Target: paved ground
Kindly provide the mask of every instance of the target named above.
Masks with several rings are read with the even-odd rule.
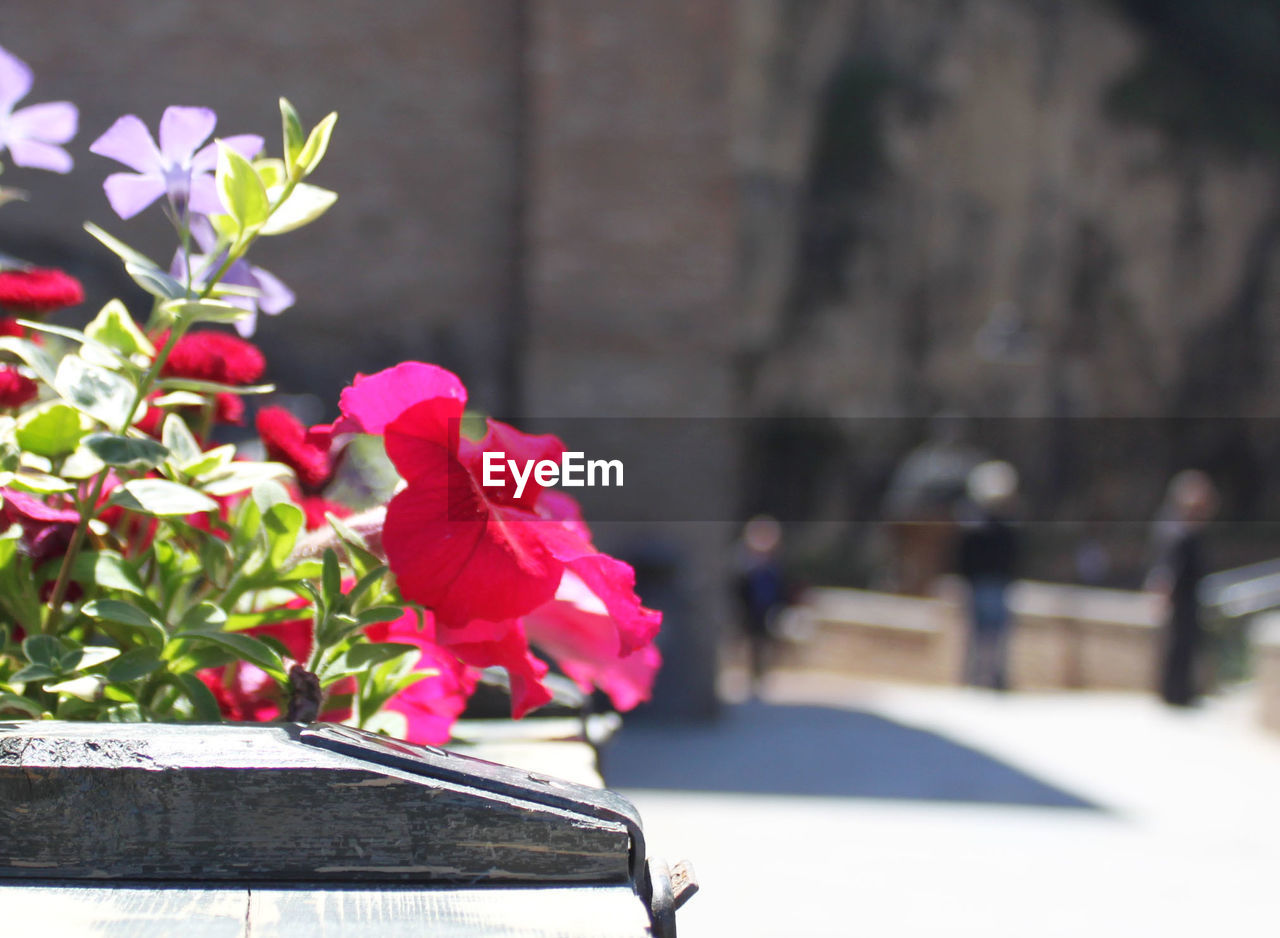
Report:
[[[1273,935],[1280,924],[1280,739],[1255,729],[1243,697],[1221,700],[1189,712],[1172,711],[1141,695],[1084,693],[1001,695],[964,689],[879,686],[814,675],[778,675],[761,701],[729,707],[724,721],[709,727],[664,728],[632,722],[604,758],[607,780],[638,804],[655,853],[692,858],[704,890],[679,914],[682,938],[734,936],[1121,936]]]

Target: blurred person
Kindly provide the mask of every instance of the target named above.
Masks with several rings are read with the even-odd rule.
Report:
[[[742,626],[749,648],[752,695],[758,695],[772,658],[778,619],[788,604],[786,581],[779,556],[782,538],[781,524],[771,516],[759,515],[748,521],[744,528],[738,550],[736,590],[740,605]]]
[[[1206,571],[1203,530],[1216,511],[1218,502],[1217,491],[1207,474],[1198,470],[1184,470],[1173,477],[1168,487],[1164,503],[1153,526],[1152,543],[1154,562],[1146,583],[1148,589],[1161,593],[1166,598],[1167,608],[1159,646],[1160,655],[1158,692],[1167,705],[1184,707],[1193,705],[1200,695],[1200,674],[1203,634],[1198,597],[1198,586]]]
[[[931,419],[928,438],[907,453],[892,474],[886,494],[883,514],[890,553],[889,581],[885,585],[889,590],[912,595],[928,595],[933,591],[935,580],[948,569],[949,559],[954,550],[956,506],[963,500],[967,476],[982,460],[980,453],[966,442],[966,421],[958,415],[940,414]]]
[[[969,685],[1007,690],[1007,657],[1011,618],[1007,601],[1007,591],[1016,571],[1019,549],[1017,533],[1010,519],[1018,483],[1017,471],[1006,461],[988,461],[975,466],[966,479],[967,496],[972,506],[972,516],[962,519],[956,559],[958,572],[968,582],[970,625],[964,679]]]

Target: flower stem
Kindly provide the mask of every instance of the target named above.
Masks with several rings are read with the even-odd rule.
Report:
[[[43,633],[55,635],[60,622],[62,607],[70,581],[72,569],[84,543],[91,520],[96,516],[99,502],[110,470],[105,468],[95,478],[88,498],[80,507],[80,517],[74,529],[56,579],[48,604],[49,612],[44,624]],[[138,387],[134,400],[119,430],[124,434],[132,424],[135,416],[157,378],[163,365],[184,330],[179,324],[175,324],[164,347],[160,350]]]

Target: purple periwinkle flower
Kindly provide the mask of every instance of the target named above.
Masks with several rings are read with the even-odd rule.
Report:
[[[257,292],[254,296],[240,296],[232,294],[222,297],[226,302],[248,310],[249,314],[236,322],[235,326],[241,337],[248,338],[255,333],[258,313],[277,315],[295,304],[296,297],[289,287],[272,273],[241,258],[232,264],[222,276],[220,282],[227,285],[245,287]],[[191,256],[192,286],[199,290],[205,287],[208,280],[226,259],[226,250],[217,251],[217,237],[207,218],[194,216],[190,228],[196,243],[203,253]],[[187,274],[181,249],[175,254],[170,270],[170,275],[181,281],[185,279]]]
[[[76,106],[66,101],[38,104],[14,110],[14,106],[29,92],[33,83],[33,72],[26,63],[0,47],[0,151],[7,149],[15,165],[65,173],[73,167],[72,157],[60,146],[70,141],[77,131],[78,113]]]
[[[122,116],[90,146],[90,152],[113,159],[133,169],[134,173],[114,173],[105,180],[104,189],[112,207],[123,220],[134,216],[160,197],[166,195],[179,217],[188,211],[204,214],[216,214],[224,211],[218,196],[213,174],[217,161],[216,143],[200,146],[211,136],[217,121],[216,114],[209,108],[170,106],[164,112],[159,123],[159,147],[141,119],[131,114]],[[240,135],[226,138],[221,141],[250,159],[262,149],[263,139],[255,135]]]

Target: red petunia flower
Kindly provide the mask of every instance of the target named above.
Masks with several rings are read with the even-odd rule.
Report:
[[[64,553],[74,528],[80,518],[79,513],[72,508],[51,507],[35,496],[9,489],[0,489],[0,497],[4,501],[0,508],[0,519],[6,526],[19,524],[23,530],[22,545],[36,565]]]
[[[308,439],[307,429],[287,409],[277,406],[263,407],[258,413],[255,420],[256,428],[269,458],[287,465],[294,470],[303,492],[314,495],[329,481],[333,468],[327,447]]]
[[[44,313],[81,303],[84,299],[83,287],[77,279],[59,270],[53,269],[31,268],[23,270],[10,270],[0,271],[0,306],[25,313]]]
[[[419,630],[417,616],[410,611],[392,623],[380,623],[366,628],[366,635],[371,641],[413,644],[420,649],[416,670],[434,672],[399,692],[389,700],[383,709],[401,714],[406,720],[405,740],[418,743],[439,744],[448,741],[453,724],[461,714],[477,683],[476,673],[450,651],[441,648],[435,641],[434,621],[430,615],[426,616],[425,628]]]
[[[33,400],[38,396],[39,391],[38,384],[13,367],[0,367],[0,408],[16,408]]]
[[[618,710],[626,711],[649,699],[656,674],[661,664],[661,655],[651,643],[623,656],[619,656],[613,630],[609,625],[610,612],[597,595],[575,574],[567,571],[555,599],[522,618],[529,640],[543,652],[552,657],[566,674],[588,694],[595,686],[605,692]]]
[[[515,715],[550,699],[542,681],[547,667],[530,654],[526,629],[541,630],[548,651],[571,667],[579,663],[575,679],[596,683],[627,703],[646,695],[658,659],[652,648],[627,666],[633,670],[625,675],[609,668],[650,646],[661,623],[661,613],[643,608],[634,592],[634,573],[628,565],[595,550],[573,499],[530,482],[517,498],[514,486],[486,487],[481,484],[484,452],[499,451],[518,461],[556,458],[565,448],[555,437],[527,435],[491,419],[486,437],[477,443],[460,439],[459,426],[467,394],[456,376],[436,366],[408,362],[371,376],[360,376],[340,397],[342,416],[331,428],[316,428],[334,434],[361,432],[383,435],[387,453],[408,485],[388,504],[381,540],[402,595],[434,610],[438,642],[475,667],[502,665],[510,674]],[[553,604],[568,575],[592,598],[591,616],[554,629],[564,610]]]
[[[346,518],[353,514],[353,510],[342,504],[329,501],[320,496],[305,495],[300,492],[295,492],[295,501],[302,507],[305,517],[305,528],[309,531],[314,531],[328,526],[327,514],[332,514],[339,518]]]
[[[360,376],[340,396],[342,416],[333,428],[334,433],[359,432],[383,435],[388,455],[409,485],[389,503],[382,541],[403,595],[433,610],[439,623],[458,628],[473,620],[501,621],[515,618],[553,598],[563,568],[543,542],[533,514],[521,508],[491,502],[459,458],[459,429],[467,392],[453,374],[430,364],[406,363],[371,376]]]
[[[162,368],[162,376],[186,378],[232,385],[246,385],[255,382],[263,375],[266,365],[264,357],[257,347],[243,339],[228,333],[207,330],[188,333],[182,336],[175,344]],[[167,342],[168,334],[163,333],[154,340],[158,348]]]

